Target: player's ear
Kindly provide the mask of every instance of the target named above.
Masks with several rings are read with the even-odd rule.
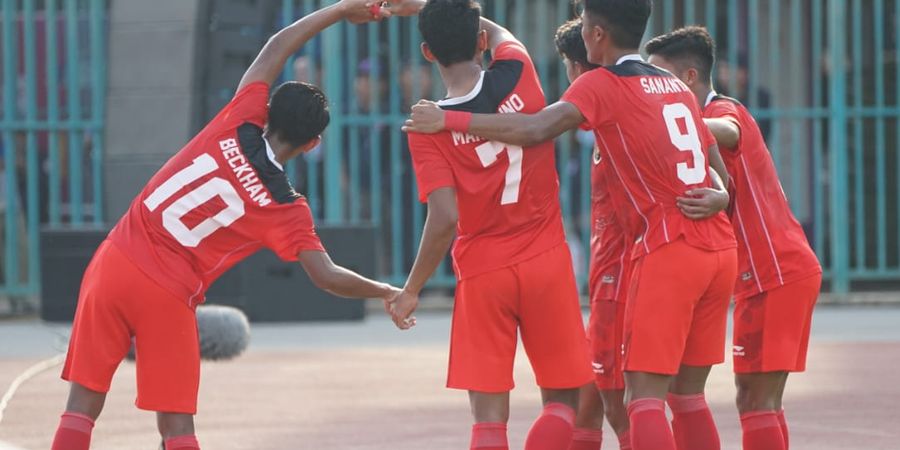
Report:
[[[699,81],[699,74],[696,68],[688,68],[685,74],[685,85],[692,86]]]
[[[320,134],[302,146],[300,153],[307,153],[311,151],[320,145],[322,139]]]
[[[488,40],[488,35],[486,30],[480,30],[477,41],[477,53],[481,53],[486,51],[489,49]]]
[[[423,42],[424,43],[421,43],[420,47],[422,54],[426,61],[430,63],[434,63],[436,60],[436,58],[431,51],[427,43]]]

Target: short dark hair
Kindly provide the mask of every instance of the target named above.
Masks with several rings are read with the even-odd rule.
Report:
[[[587,56],[587,51],[582,36],[582,23],[581,19],[573,19],[561,25],[558,29],[555,36],[555,42],[557,50],[560,54],[571,61],[580,65],[588,69],[592,69],[598,66],[589,62]]]
[[[613,43],[620,48],[627,49],[639,47],[652,11],[652,0],[578,0],[584,7],[587,13],[598,18],[611,37]]]
[[[480,5],[472,0],[429,0],[420,12],[418,26],[425,42],[440,64],[446,67],[456,63],[473,60],[477,51],[477,40],[480,29],[481,9]]]
[[[299,147],[308,143],[320,135],[330,123],[330,114],[326,95],[316,86],[308,83],[298,82],[286,82],[276,88],[269,103],[268,131],[278,136],[279,139],[295,147]]]
[[[687,69],[686,65],[690,65],[698,70],[701,80],[707,83],[711,80],[712,67],[715,63],[715,43],[705,27],[697,26],[688,26],[654,38],[646,44],[645,49],[648,54],[661,56],[678,66],[680,70]]]

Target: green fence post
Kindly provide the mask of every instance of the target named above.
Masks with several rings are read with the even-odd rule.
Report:
[[[838,294],[846,294],[849,290],[849,228],[847,219],[848,197],[847,162],[847,119],[845,57],[845,15],[847,11],[845,0],[828,0],[828,45],[830,50],[831,70],[829,86],[830,116],[831,120],[829,126],[829,149],[831,184],[830,221],[831,229],[832,281],[832,291]]]

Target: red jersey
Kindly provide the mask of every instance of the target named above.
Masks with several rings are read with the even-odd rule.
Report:
[[[239,261],[266,246],[286,261],[295,261],[302,250],[324,251],[315,231],[310,210],[304,198],[295,192],[263,135],[263,128],[267,120],[269,88],[266,83],[254,83],[244,88],[206,127],[155,174],[124,216],[108,236],[146,275],[193,307],[203,302],[205,291],[215,279]]]
[[[457,236],[453,250],[455,271],[459,280],[524,261],[564,243],[565,238],[559,202],[559,183],[555,168],[554,143],[548,142],[525,149],[458,132],[443,132],[435,135],[409,134],[409,145],[421,200],[425,203],[429,194],[438,188],[449,187],[455,188],[459,213]],[[477,113],[517,112],[534,113],[541,110],[546,103],[536,70],[525,48],[518,42],[510,41],[502,44],[495,50],[490,68],[482,73],[480,80],[470,93],[462,97],[443,100],[439,104],[442,108]]]
[[[740,128],[740,139],[734,149],[725,149],[721,152],[730,176],[729,187],[733,195],[731,213],[733,226],[738,242],[739,273],[734,296],[740,300],[822,272],[818,259],[809,245],[803,229],[793,215],[780,182],[771,156],[758,125],[747,109],[736,100],[711,94],[704,111],[704,118],[722,118],[730,120]]]
[[[685,217],[676,204],[676,199],[692,188],[711,187],[707,151],[716,141],[703,122],[697,102],[689,88],[670,73],[642,61],[638,55],[622,57],[618,64],[593,70],[579,77],[561,99],[576,106],[594,131],[602,157],[608,160],[617,180],[610,189],[623,192],[639,219],[634,223],[626,219],[626,233],[636,237],[631,258],[638,258],[668,243],[683,239],[693,247],[713,251],[734,248],[736,244],[732,229],[725,214],[721,213],[707,219],[694,221]]]
[[[628,275],[627,271],[630,266],[630,251],[633,238],[625,233],[625,228],[618,216],[618,211],[622,206],[612,199],[609,183],[616,177],[611,170],[609,162],[603,159],[598,146],[595,145],[592,159],[593,163],[591,173],[591,211],[590,268],[589,288],[596,293],[591,295],[592,299],[612,300],[623,303],[627,295],[627,286],[624,281]]]

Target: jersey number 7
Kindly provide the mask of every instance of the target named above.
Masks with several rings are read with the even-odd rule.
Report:
[[[523,148],[519,146],[515,146],[493,141],[488,141],[476,147],[476,152],[481,162],[482,166],[486,168],[496,163],[499,154],[506,150],[509,158],[509,166],[506,172],[504,189],[501,198],[501,205],[514,204],[518,202],[520,186],[522,177]]]
[[[185,194],[162,211],[162,225],[183,246],[192,248],[198,246],[201,241],[219,229],[230,225],[245,214],[244,203],[239,194],[227,180],[219,177],[213,177],[205,183]],[[152,213],[163,203],[189,184],[216,170],[218,166],[214,158],[207,154],[202,154],[193,161],[191,165],[181,170],[164,182],[145,199],[144,204]],[[204,220],[192,228],[188,228],[182,220],[185,215],[217,196],[222,199],[226,207],[215,215]]]

